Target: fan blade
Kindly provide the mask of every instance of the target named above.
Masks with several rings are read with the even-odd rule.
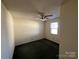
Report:
[[[52,15],[46,15],[44,18],[54,16]]]
[[[50,18],[45,18],[48,19]]]

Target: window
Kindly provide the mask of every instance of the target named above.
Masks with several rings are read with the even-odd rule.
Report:
[[[58,22],[54,22],[50,24],[50,28],[51,34],[56,34],[57,36],[58,32]]]

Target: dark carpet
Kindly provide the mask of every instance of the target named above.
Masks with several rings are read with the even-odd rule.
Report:
[[[59,59],[58,54],[59,56],[59,44],[48,40],[44,38],[44,39],[39,40],[28,43],[20,45],[15,47],[14,56],[13,54],[13,59]]]

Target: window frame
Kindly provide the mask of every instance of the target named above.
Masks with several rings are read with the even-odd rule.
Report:
[[[56,22],[51,22],[50,25],[50,34],[54,35],[58,35],[58,30],[59,24],[56,20]],[[53,23],[57,23],[57,28],[53,28],[51,27],[52,25],[51,24]],[[57,33],[52,33],[52,29],[56,29]]]

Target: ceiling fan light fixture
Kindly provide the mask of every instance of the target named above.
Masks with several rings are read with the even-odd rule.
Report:
[[[38,14],[39,14],[41,18],[39,19],[42,21],[47,21],[48,19],[48,17],[52,17],[54,15],[46,15],[42,12],[38,12]]]
[[[42,21],[46,21],[48,19],[39,19]]]

